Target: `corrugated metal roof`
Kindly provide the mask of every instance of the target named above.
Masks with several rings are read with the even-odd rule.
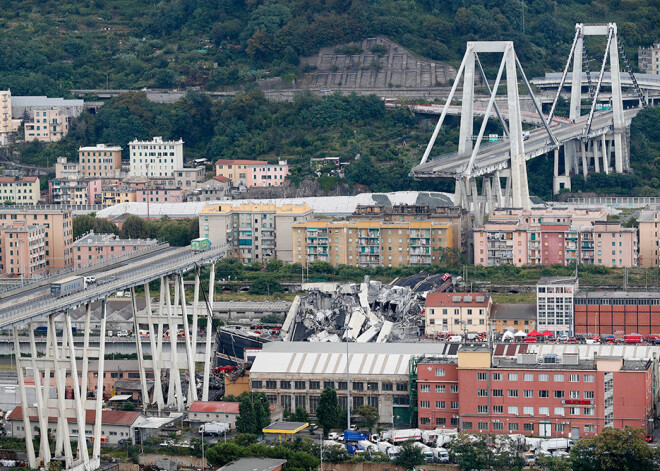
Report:
[[[189,412],[205,412],[224,413],[239,414],[239,402],[209,401],[196,401],[189,407]]]
[[[263,350],[257,353],[250,373],[267,373],[329,375],[346,374],[346,343],[308,342],[272,342],[264,345]],[[432,355],[450,355],[451,344],[434,343],[349,343],[350,374],[359,375],[404,375],[408,373],[408,362],[413,356]]]

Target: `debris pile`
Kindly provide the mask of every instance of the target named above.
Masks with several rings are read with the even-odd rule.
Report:
[[[400,341],[419,337],[424,321],[422,315],[424,301],[427,291],[416,291],[418,282],[406,284],[398,280],[388,285],[365,278],[363,283],[340,284],[336,283],[312,283],[302,286],[309,294],[295,297],[281,331],[281,339],[287,341],[336,342],[345,340],[356,342],[377,342]],[[427,283],[429,291],[439,286],[444,290],[454,289],[450,277],[437,277],[437,283]]]

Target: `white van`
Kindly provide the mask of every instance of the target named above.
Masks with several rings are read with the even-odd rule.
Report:
[[[462,341],[462,336],[460,335],[453,335],[449,337],[448,342],[451,343],[461,343]]]

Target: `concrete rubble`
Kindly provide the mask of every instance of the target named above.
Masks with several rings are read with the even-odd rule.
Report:
[[[453,291],[453,282],[449,275],[421,275],[416,275],[413,284],[406,279],[398,280],[386,285],[378,281],[370,281],[368,277],[361,283],[307,283],[302,286],[307,294],[296,297],[289,311],[281,331],[281,340],[288,341],[335,342],[347,340],[353,342],[380,342],[411,340],[419,337],[424,321],[421,315],[427,292],[439,289],[446,291]],[[428,282],[420,284],[420,279]],[[419,290],[420,285],[425,291]]]

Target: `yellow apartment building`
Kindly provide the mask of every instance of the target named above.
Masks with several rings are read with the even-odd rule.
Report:
[[[110,190],[103,190],[101,193],[101,204],[105,206],[111,206],[117,204],[124,203],[137,202],[136,190],[116,190],[112,189]]]
[[[105,144],[98,144],[94,146],[80,147],[78,151],[80,176],[84,177],[107,178],[116,178],[120,176],[122,164],[121,157],[122,148],[118,146],[108,146]]]
[[[8,202],[21,205],[34,205],[38,203],[40,198],[40,179],[37,177],[2,177],[0,180],[0,202],[5,204]]]
[[[330,221],[311,220],[293,225],[293,262],[310,263],[322,261],[335,265],[370,266],[399,266],[440,264],[442,250],[454,247],[454,237],[452,225],[426,221],[388,222],[364,220]]]

